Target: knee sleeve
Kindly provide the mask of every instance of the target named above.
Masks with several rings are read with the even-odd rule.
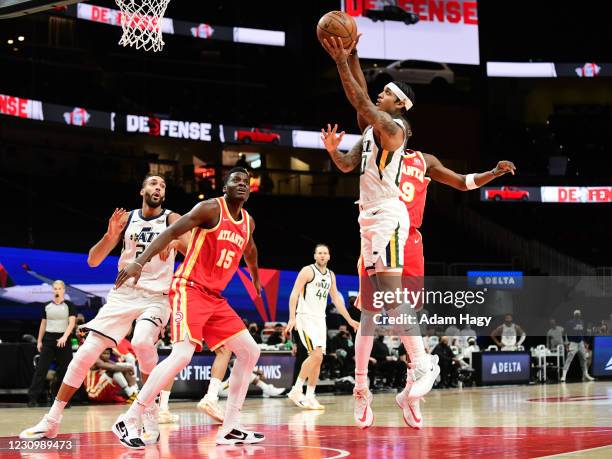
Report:
[[[77,388],[81,386],[86,376],[88,371],[93,365],[97,359],[105,349],[115,347],[115,342],[94,332],[90,332],[83,345],[79,348],[68,367],[63,380],[63,383],[69,386]]]
[[[150,374],[157,364],[158,360],[157,350],[155,344],[157,339],[158,327],[151,323],[145,320],[141,320],[136,325],[131,343],[137,358],[141,373]]]

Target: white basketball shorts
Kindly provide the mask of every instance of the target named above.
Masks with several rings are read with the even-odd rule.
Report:
[[[324,354],[326,350],[327,332],[325,317],[302,314],[296,314],[296,329],[304,346],[305,346],[309,354],[318,347],[321,347]]]
[[[407,240],[410,227],[409,216],[404,203],[398,198],[391,198],[360,205],[359,221],[361,237],[361,251],[365,268],[370,269],[375,268],[377,272],[402,272],[404,261],[404,247]]]
[[[164,328],[169,319],[171,313],[168,295],[160,293],[153,293],[124,285],[117,289],[111,289],[107,297],[107,302],[98,312],[95,318],[80,327],[82,329],[96,332],[118,343],[129,333],[134,320],[146,320],[158,327],[158,333]]]

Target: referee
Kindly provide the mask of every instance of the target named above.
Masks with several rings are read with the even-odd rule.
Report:
[[[37,348],[40,353],[38,362],[28,394],[28,407],[36,406],[39,397],[44,388],[47,373],[53,360],[57,361],[57,380],[61,382],[72,357],[72,349],[68,340],[75,326],[76,318],[76,309],[73,304],[65,300],[65,283],[59,279],[52,284],[54,296],[53,300],[45,306],[42,314],[37,343]]]

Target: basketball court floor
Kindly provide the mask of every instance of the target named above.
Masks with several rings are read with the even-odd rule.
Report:
[[[147,458],[283,458],[315,459],[351,457],[358,458],[464,458],[514,458],[569,457],[612,458],[612,381],[560,385],[510,386],[432,391],[422,406],[426,425],[422,431],[416,431],[404,426],[400,410],[396,407],[393,394],[377,394],[374,399],[375,427],[361,431],[352,425],[352,396],[320,395],[320,401],[327,406],[324,412],[302,411],[284,399],[247,399],[243,412],[244,424],[262,431],[267,435],[266,441],[258,445],[225,447],[214,446],[216,425],[195,408],[195,402],[171,403],[171,410],[181,417],[178,425],[162,425],[160,443],[140,451],[131,451],[118,444],[109,428],[118,414],[126,409],[126,405],[80,406],[66,410],[59,440],[71,441],[72,449],[46,451],[14,450],[16,437],[21,430],[36,423],[45,412],[46,408],[1,408],[0,413],[0,458]]]

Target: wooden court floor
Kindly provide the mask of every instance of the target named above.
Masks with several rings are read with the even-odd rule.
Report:
[[[162,426],[162,436],[159,445],[147,447],[144,451],[130,451],[118,444],[108,428],[116,416],[126,409],[125,405],[74,407],[66,411],[58,439],[67,441],[62,450],[41,451],[11,449],[19,431],[36,423],[45,412],[46,408],[0,408],[0,458],[144,458],[148,459],[167,458],[283,458],[315,459],[348,457],[359,458],[485,458],[502,457],[506,458],[559,457],[612,458],[612,381],[558,385],[510,386],[433,391],[422,406],[426,427],[419,432],[404,426],[400,410],[394,404],[394,394],[376,394],[374,400],[375,426],[364,431],[354,428],[352,418],[352,396],[320,395],[320,400],[326,407],[325,412],[303,411],[283,399],[248,399],[243,410],[243,423],[267,434],[266,441],[257,445],[241,447],[216,447],[213,440],[218,427],[195,408],[195,402],[171,403],[171,410],[180,416],[179,424]],[[65,449],[69,440],[72,449]]]

